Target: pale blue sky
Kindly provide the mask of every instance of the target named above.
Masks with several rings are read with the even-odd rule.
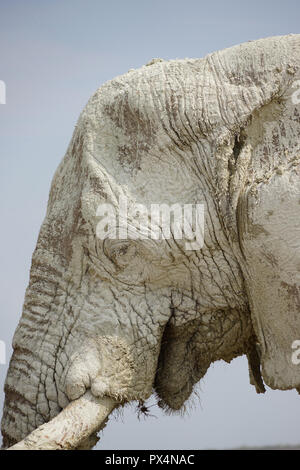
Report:
[[[31,256],[45,211],[51,179],[56,168],[64,154],[80,112],[90,96],[102,83],[133,68],[138,68],[156,56],[167,59],[203,56],[212,51],[257,38],[299,32],[300,4],[298,0],[219,0],[202,1],[192,0],[106,0],[0,0],[0,79],[5,81],[7,88],[7,105],[0,105],[0,248],[0,340],[6,341],[9,357],[11,339],[20,314],[29,273]],[[288,392],[270,391],[263,396],[257,395],[248,380],[247,362],[240,357],[229,365],[221,363],[212,366],[201,385],[201,403],[196,403],[194,412],[184,419],[177,416],[166,417],[154,406],[150,412],[158,417],[138,421],[133,408],[125,411],[123,419],[112,419],[105,431],[100,447],[108,449],[142,448],[226,448],[248,445],[300,443],[300,399],[295,391]],[[0,387],[3,388],[6,367],[0,364]],[[0,403],[2,408],[3,395],[1,390]]]

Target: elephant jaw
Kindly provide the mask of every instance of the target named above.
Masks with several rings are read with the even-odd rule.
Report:
[[[221,359],[227,362],[240,355],[247,354],[253,342],[254,335],[248,309],[244,305],[244,309],[230,308],[200,315],[188,322],[181,324],[175,314],[168,324],[164,332],[155,381],[155,391],[160,399],[159,406],[169,411],[174,411],[184,409],[185,403],[191,395],[197,382],[203,377],[212,363]]]

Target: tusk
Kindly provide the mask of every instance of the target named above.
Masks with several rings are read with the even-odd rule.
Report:
[[[8,450],[69,450],[74,449],[81,443],[94,433],[99,431],[104,424],[109,415],[118,404],[114,399],[108,397],[98,398],[94,397],[90,391],[87,391],[82,397],[69,403],[56,417],[36,429],[23,440],[7,449]]]

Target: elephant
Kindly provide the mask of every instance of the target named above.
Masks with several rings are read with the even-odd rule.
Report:
[[[294,349],[300,337],[300,114],[298,94],[300,86],[300,35],[293,34],[251,41],[216,52],[200,59],[153,60],[139,69],[134,69],[102,85],[90,99],[80,115],[67,151],[53,178],[46,214],[32,258],[29,284],[26,291],[22,315],[13,338],[13,352],[6,379],[2,431],[4,448],[49,448],[47,440],[60,429],[69,430],[68,439],[53,438],[55,448],[91,448],[95,442],[95,434],[104,424],[111,411],[133,401],[142,405],[154,392],[160,407],[168,412],[187,409],[195,388],[213,362],[221,360],[228,362],[241,355],[247,355],[250,381],[258,393],[265,393],[265,384],[272,389],[300,391],[300,372]],[[204,211],[203,244],[187,250],[187,236],[174,237],[174,223],[167,236],[137,236],[140,229],[152,216],[142,214],[135,208],[162,204],[168,207],[202,205]],[[123,212],[114,228],[105,223],[101,207],[109,207],[119,216],[121,198],[127,201],[127,237],[121,230]],[[161,234],[162,221],[158,218],[153,224]],[[106,237],[99,233],[105,224]]]

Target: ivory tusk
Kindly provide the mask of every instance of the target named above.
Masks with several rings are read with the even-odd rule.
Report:
[[[114,399],[108,397],[98,398],[94,397],[90,391],[87,391],[82,397],[69,403],[55,418],[37,428],[21,441],[6,450],[69,450],[74,449],[102,427],[109,415],[118,404]]]

